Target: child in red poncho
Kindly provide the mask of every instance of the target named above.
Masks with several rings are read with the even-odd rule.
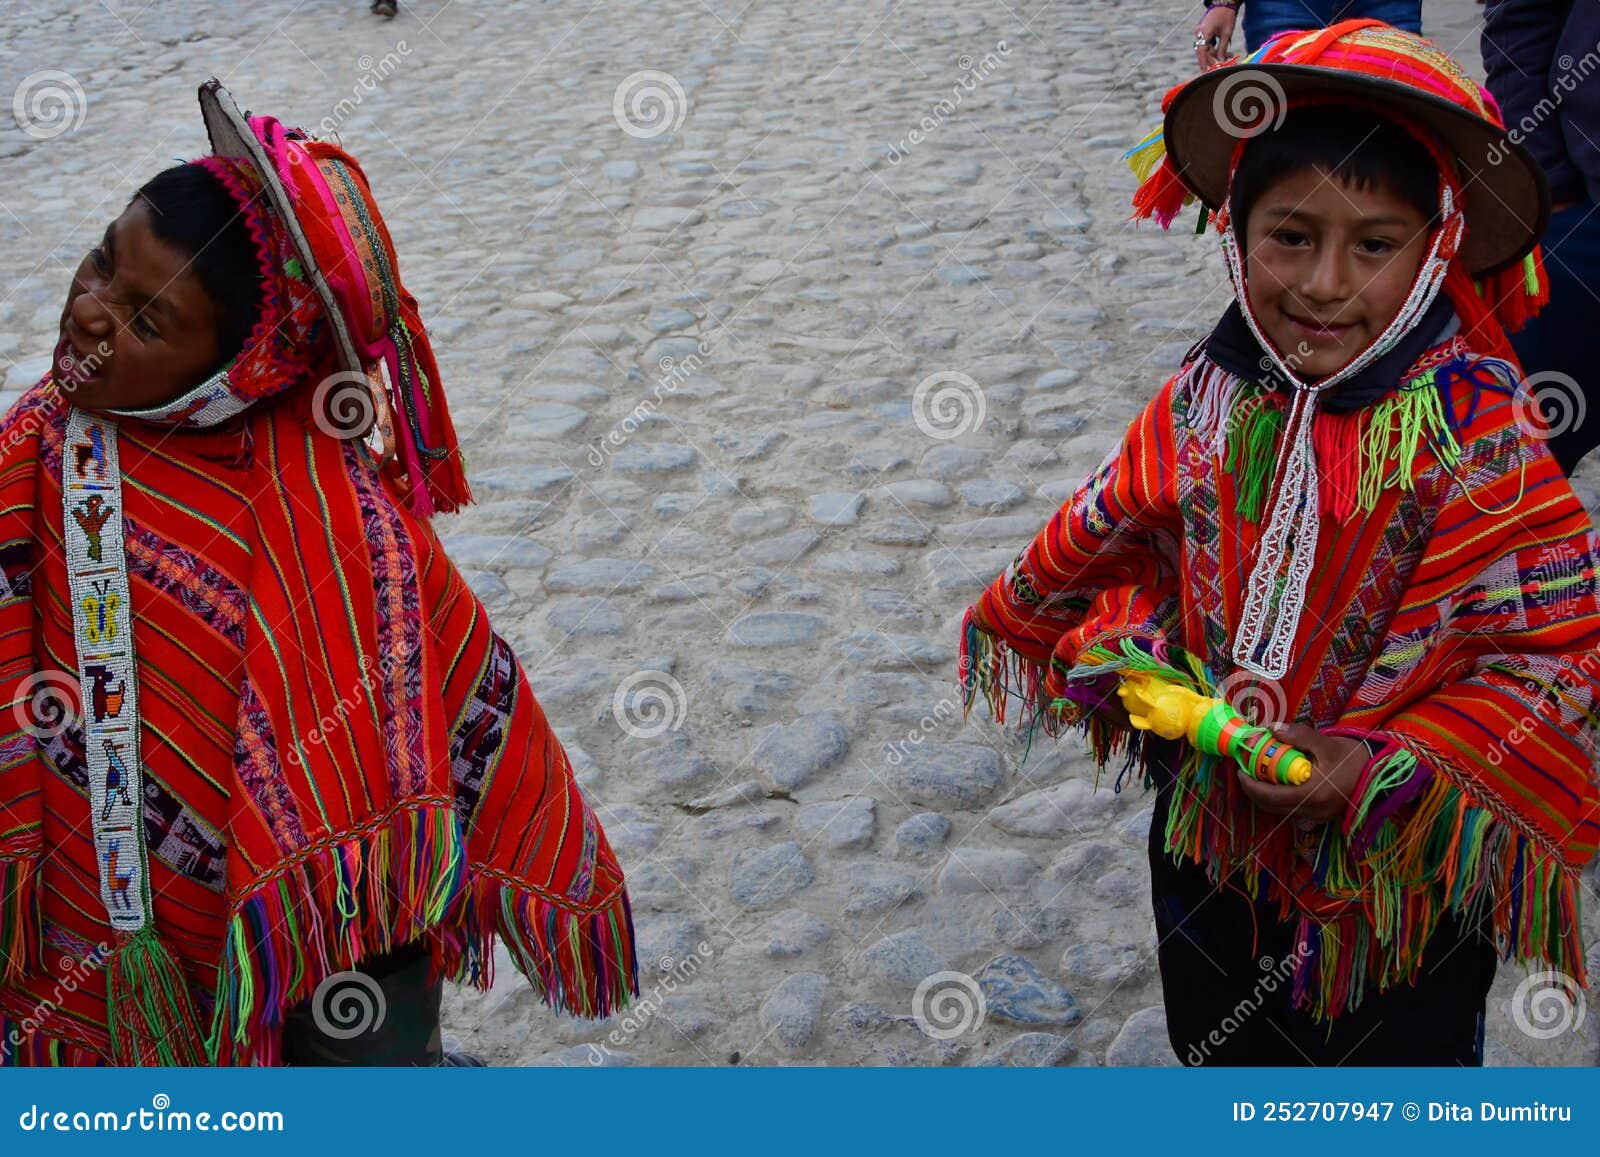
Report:
[[[967,613],[961,672],[969,700],[981,688],[1000,719],[1012,693],[1048,730],[1083,725],[1101,761],[1122,750],[1158,790],[1150,841],[1152,888],[1169,1033],[1180,1060],[1192,1064],[1481,1064],[1485,998],[1500,956],[1550,962],[1571,1000],[1585,980],[1578,875],[1596,849],[1595,721],[1600,682],[1596,530],[1545,447],[1503,330],[1537,308],[1543,287],[1535,246],[1547,203],[1538,170],[1507,137],[1484,93],[1428,41],[1368,20],[1284,36],[1242,64],[1205,74],[1167,96],[1163,133],[1133,153],[1147,177],[1134,204],[1166,224],[1191,194],[1205,202],[1221,237],[1237,300],[1063,509]],[[1277,738],[1309,756],[1312,778],[1300,786],[1259,781],[1229,758],[1139,732],[1117,692],[1132,671],[1244,706],[1261,704]]]
[[[513,654],[440,546],[427,517],[471,500],[428,338],[363,172],[350,155],[263,117],[243,118],[214,81],[200,95],[215,154],[156,176],[109,227],[73,276],[52,369],[0,422],[0,698],[0,994],[0,1064],[440,1064],[439,979],[445,975],[487,987],[496,935],[546,1002],[578,1015],[607,1016],[638,990],[630,914],[621,870]]]

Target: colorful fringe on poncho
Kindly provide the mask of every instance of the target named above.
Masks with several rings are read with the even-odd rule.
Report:
[[[980,692],[1003,723],[1009,699],[1021,700],[1025,726],[1086,729],[1100,764],[1118,755],[1138,767],[1141,739],[1093,708],[1110,696],[1118,669],[1140,667],[1242,706],[1265,703],[1276,717],[1375,742],[1376,751],[1345,819],[1308,832],[1251,805],[1228,767],[1187,747],[1164,840],[1168,852],[1275,901],[1312,949],[1295,971],[1295,999],[1320,1020],[1357,1006],[1366,992],[1411,980],[1442,911],[1489,911],[1501,953],[1516,960],[1541,960],[1584,982],[1579,874],[1597,848],[1596,714],[1600,696],[1600,540],[1551,456],[1518,419],[1527,400],[1514,395],[1504,364],[1475,358],[1456,337],[1430,352],[1388,400],[1347,415],[1319,414],[1323,530],[1289,674],[1275,685],[1235,668],[1230,652],[1244,597],[1240,580],[1260,542],[1259,495],[1272,483],[1272,430],[1286,400],[1223,373],[1202,356],[1164,386],[1115,450],[965,616],[960,671],[967,706]]]

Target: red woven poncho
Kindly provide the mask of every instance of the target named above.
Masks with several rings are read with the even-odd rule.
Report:
[[[283,254],[281,223],[242,185],[269,284],[263,325],[238,367],[253,406],[220,425],[201,429],[120,422],[123,525],[142,724],[143,808],[155,932],[177,973],[131,970],[133,988],[108,1007],[107,979],[126,948],[107,921],[91,828],[81,716],[115,706],[116,684],[79,687],[63,545],[62,468],[84,460],[65,437],[69,404],[48,377],[0,422],[0,1055],[12,1063],[275,1063],[285,1008],[309,997],[324,978],[407,941],[424,938],[443,973],[487,987],[495,933],[547,1002],[579,1015],[608,1015],[638,989],[628,901],[618,864],[514,656],[442,550],[394,465],[381,470],[361,440],[331,436],[314,415],[314,384],[329,367],[314,305]],[[422,416],[447,431],[447,414]]]
[[[1355,1008],[1367,991],[1411,981],[1443,910],[1489,915],[1501,952],[1512,959],[1544,961],[1584,984],[1579,875],[1600,842],[1596,725],[1600,720],[1600,535],[1536,432],[1538,406],[1513,361],[1502,324],[1522,320],[1542,301],[1538,253],[1477,283],[1464,258],[1520,227],[1530,247],[1535,223],[1484,194],[1482,172],[1465,181],[1440,129],[1464,122],[1482,141],[1504,140],[1496,115],[1453,63],[1422,39],[1362,20],[1313,33],[1284,34],[1245,63],[1299,69],[1254,75],[1269,88],[1297,85],[1314,101],[1321,85],[1349,96],[1352,75],[1382,80],[1360,102],[1405,126],[1434,158],[1447,191],[1430,243],[1453,225],[1443,206],[1465,204],[1465,239],[1435,289],[1459,322],[1369,404],[1346,412],[1316,411],[1288,442],[1295,398],[1242,378],[1200,353],[1156,394],[1122,441],[969,610],[963,625],[961,676],[968,704],[981,689],[1002,722],[1010,695],[1050,731],[1082,724],[1102,761],[1121,749],[1136,763],[1140,741],[1094,711],[1124,667],[1143,668],[1238,705],[1263,704],[1272,718],[1372,740],[1376,748],[1343,821],[1304,827],[1251,804],[1231,765],[1186,746],[1165,836],[1166,849],[1275,902],[1308,950],[1295,962],[1294,1001],[1321,1019]],[[1285,466],[1300,449],[1320,471],[1302,509],[1313,532],[1289,543],[1305,564],[1304,612],[1290,618],[1283,677],[1240,660],[1237,642],[1249,619],[1250,579],[1267,551],[1264,521],[1285,495]],[[1169,220],[1197,183],[1194,173],[1146,155],[1136,212]],[[1456,104],[1424,121],[1425,104],[1403,117],[1384,104],[1402,83]],[[1243,144],[1224,135],[1228,148],[1190,151],[1229,178]],[[1223,187],[1210,188],[1214,218],[1237,258]],[[1240,310],[1250,310],[1240,262],[1230,263]],[[1281,550],[1266,575],[1288,586]],[[1190,81],[1203,94],[1227,69]]]

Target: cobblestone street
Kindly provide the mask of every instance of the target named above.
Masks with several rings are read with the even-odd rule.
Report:
[[[65,5],[6,3],[0,97],[41,73],[69,98],[62,130],[41,138],[0,114],[0,372],[7,402],[46,371],[69,273],[137,186],[165,165],[206,151],[195,88],[215,74],[243,106],[339,139],[364,163],[438,351],[479,505],[437,523],[446,544],[521,660],[627,870],[638,929],[643,994],[633,1014],[597,1024],[550,1014],[503,957],[492,992],[446,989],[446,1029],[491,1064],[1178,1064],[1165,1037],[1145,849],[1149,799],[1100,784],[1079,739],[1025,738],[977,709],[965,723],[955,681],[960,614],[1097,463],[1228,300],[1216,240],[1127,222],[1133,180],[1120,155],[1155,123],[1161,93],[1191,72],[1192,5],[1156,0],[932,0],[481,3],[420,0],[383,22],[360,0]],[[1490,1064],[1593,1064],[1593,1028],[1543,1041],[1517,1029],[1506,1009],[1524,970],[1503,964],[1489,1004]],[[1470,0],[1427,0],[1427,30],[1481,72]],[[1577,482],[1593,510],[1592,471]]]

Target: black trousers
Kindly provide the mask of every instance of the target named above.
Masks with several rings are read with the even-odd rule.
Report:
[[[429,951],[421,939],[363,963],[359,969],[368,978],[358,1021],[364,1031],[350,1037],[342,1034],[351,1025],[339,1016],[336,993],[325,997],[320,1013],[313,1010],[314,999],[295,1006],[286,1013],[283,1044],[283,1060],[290,1066],[345,1066],[438,1067],[443,1059],[440,1017],[443,980],[428,981]],[[377,1006],[370,985],[375,982],[382,995],[382,1016],[369,1015]]]
[[[1497,954],[1485,922],[1469,927],[1447,912],[1427,944],[1415,984],[1368,992],[1358,1008],[1320,1026],[1289,1004],[1295,925],[1278,923],[1275,906],[1263,899],[1253,905],[1240,889],[1213,886],[1200,866],[1175,864],[1162,848],[1177,748],[1159,743],[1152,751],[1159,789],[1148,845],[1160,969],[1170,1042],[1184,1065],[1319,1066],[1481,1066],[1486,998],[1496,972]]]

